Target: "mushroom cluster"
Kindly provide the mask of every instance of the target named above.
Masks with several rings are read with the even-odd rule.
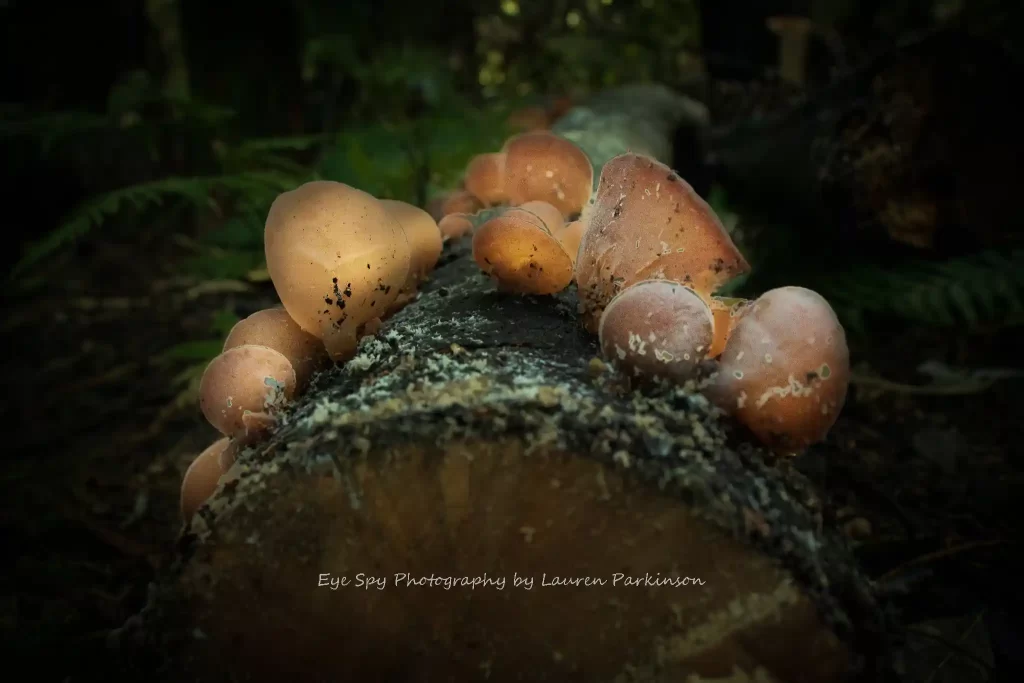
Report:
[[[224,436],[195,458],[182,482],[181,511],[186,522],[216,489],[240,448],[265,439],[281,409],[307,388],[313,376],[334,362],[344,362],[354,355],[360,338],[373,334],[382,320],[415,298],[420,286],[434,268],[442,250],[442,233],[433,218],[420,208],[399,201],[382,200],[339,182],[314,181],[282,194],[272,203],[265,226],[265,247],[268,272],[283,306],[259,311],[238,322],[226,337],[222,352],[208,364],[200,383],[200,407],[207,420]]]
[[[500,152],[477,155],[467,166],[463,190],[449,199],[449,209],[439,225],[449,238],[472,233],[474,259],[503,292],[538,295],[555,294],[576,282],[582,325],[599,337],[602,354],[635,384],[666,381],[681,384],[694,377],[699,366],[717,366],[706,392],[722,410],[747,426],[762,442],[781,452],[795,452],[824,438],[843,406],[848,386],[849,362],[844,331],[826,299],[804,288],[786,287],[767,292],[754,301],[716,295],[723,286],[751,269],[713,209],[675,171],[647,156],[625,152],[603,166],[596,190],[591,192],[594,174],[587,155],[571,142],[545,130],[512,137]]]

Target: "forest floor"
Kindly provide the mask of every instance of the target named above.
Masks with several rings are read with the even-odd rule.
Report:
[[[183,341],[210,338],[211,320],[227,308],[240,317],[277,301],[270,283],[241,286],[185,280],[175,274],[185,252],[170,241],[143,251],[129,243],[96,245],[73,275],[9,311],[4,331],[12,342],[4,363],[7,444],[0,499],[0,532],[5,550],[0,577],[0,618],[5,646],[26,659],[37,681],[85,681],[103,678],[106,634],[143,606],[149,580],[171,560],[181,524],[178,506],[180,481],[192,458],[218,436],[174,379],[189,363],[162,363],[160,354]],[[878,388],[867,378],[852,388],[848,403],[828,442],[798,459],[796,465],[819,485],[828,523],[850,538],[867,572],[878,579],[905,623],[905,681],[913,682],[996,680],[996,643],[1015,638],[1013,622],[1021,609],[1008,598],[1020,573],[1010,541],[1021,536],[1014,491],[1024,490],[1021,382],[1017,379],[935,396],[895,387]],[[928,360],[956,368],[1013,365],[1013,346],[996,335],[961,336],[944,329],[888,329],[885,337],[853,348],[853,360],[859,376],[920,385],[919,365]]]

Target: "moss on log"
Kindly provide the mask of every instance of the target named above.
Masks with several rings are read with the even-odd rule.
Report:
[[[768,456],[732,432],[703,397],[686,387],[644,393],[630,392],[597,360],[596,340],[580,329],[573,290],[547,299],[502,295],[479,273],[464,239],[450,245],[420,297],[386,322],[376,338],[364,340],[356,359],[321,376],[287,414],[271,440],[242,454],[231,476],[182,534],[179,561],[154,587],[148,605],[115,638],[134,670],[154,681],[835,681],[858,675],[874,681],[885,657],[880,611],[842,544],[822,528],[813,492],[797,474],[767,463]]]

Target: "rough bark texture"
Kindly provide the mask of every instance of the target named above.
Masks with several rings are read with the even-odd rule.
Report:
[[[578,325],[574,291],[546,299],[502,295],[477,271],[465,240],[450,245],[420,298],[392,317],[349,364],[323,375],[289,413],[270,441],[243,454],[234,475],[182,533],[180,562],[154,587],[148,607],[115,639],[150,680],[599,681],[834,681],[858,672],[875,681],[884,650],[879,609],[842,545],[822,529],[813,494],[798,474],[767,464],[765,454],[736,435],[692,387],[633,393],[596,361],[596,341]],[[491,579],[485,586],[405,585],[398,575]],[[588,585],[540,585],[556,578],[602,580]],[[348,586],[320,586],[322,573],[352,581]],[[387,579],[381,588],[358,585],[360,575]],[[532,590],[513,581],[533,578]],[[679,586],[684,576],[704,583]]]

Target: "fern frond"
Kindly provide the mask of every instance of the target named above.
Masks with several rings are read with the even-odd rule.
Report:
[[[887,270],[874,266],[859,267],[815,283],[815,288],[828,298],[841,316],[856,324],[862,324],[865,314],[889,315],[928,325],[974,329],[982,325],[1010,326],[1024,324],[1024,249],[1006,253],[990,251],[939,263],[921,262]]]
[[[184,200],[201,209],[212,208],[211,192],[221,191],[237,195],[250,204],[269,204],[277,194],[294,188],[297,183],[293,175],[269,171],[218,176],[185,178],[173,177],[123,188],[97,197],[87,202],[59,227],[41,240],[30,245],[11,272],[11,278],[16,277],[54,252],[73,243],[129,205],[139,209],[162,204],[168,200]]]

